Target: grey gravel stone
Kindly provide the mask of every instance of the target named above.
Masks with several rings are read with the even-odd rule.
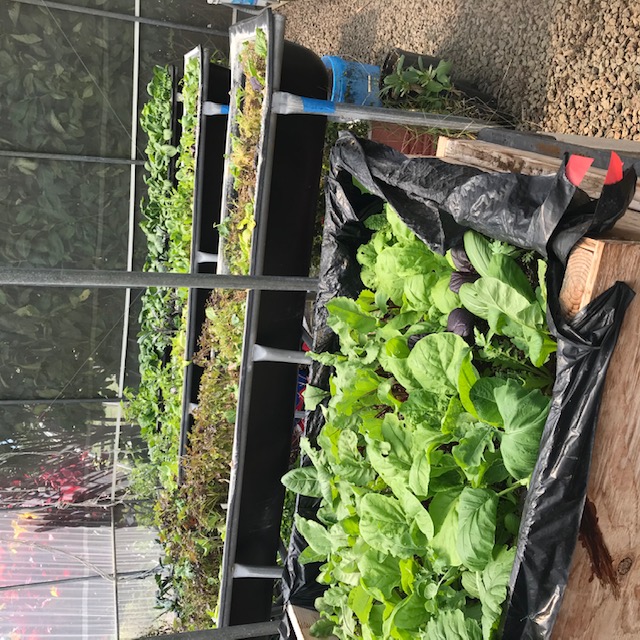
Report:
[[[382,0],[292,0],[278,10],[287,18],[286,36],[322,55],[331,54],[379,65],[388,51],[395,46],[411,51],[441,56],[453,63],[458,74],[494,96],[501,107],[519,118],[521,128],[634,139],[640,141],[640,134],[634,123],[640,123],[640,0]]]

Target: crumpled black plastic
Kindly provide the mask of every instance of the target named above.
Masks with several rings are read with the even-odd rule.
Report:
[[[525,249],[534,249],[547,258],[548,324],[558,343],[556,379],[550,413],[543,433],[539,458],[527,493],[510,584],[510,596],[501,636],[506,640],[549,639],[567,581],[585,501],[590,459],[605,374],[626,309],[635,293],[621,281],[595,299],[570,321],[563,317],[558,299],[570,250],[584,235],[608,230],[624,213],[635,191],[636,175],[631,167],[620,182],[604,187],[599,200],[592,200],[566,178],[564,165],[553,176],[526,176],[519,174],[495,174],[430,158],[409,158],[385,146],[344,133],[332,150],[318,297],[315,304],[314,351],[336,351],[338,340],[326,323],[325,302],[336,296],[356,296],[363,287],[355,255],[358,247],[372,235],[362,223],[368,216],[381,211],[384,199],[390,203],[404,222],[433,250],[442,253],[459,242],[467,227]],[[307,543],[294,528],[285,570],[284,601],[311,608],[324,588],[315,582],[319,564],[301,566],[296,559]],[[329,368],[313,363],[309,383],[328,390]],[[320,500],[298,497],[297,510],[304,518],[314,518]],[[313,444],[324,422],[319,408],[309,418],[307,434]],[[363,194],[353,184],[352,176],[371,193]],[[280,638],[294,638],[283,625]]]

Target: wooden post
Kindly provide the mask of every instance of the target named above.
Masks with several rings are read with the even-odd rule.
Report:
[[[586,240],[575,249],[570,258],[561,297],[562,308],[571,316],[618,280],[626,281],[638,294],[628,309],[607,374],[597,428],[583,525],[572,563],[568,585],[553,635],[554,640],[628,640],[640,638],[640,243],[611,240]]]

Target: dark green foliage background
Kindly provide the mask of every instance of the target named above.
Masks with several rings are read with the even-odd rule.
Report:
[[[130,166],[87,162],[27,159],[19,156],[20,151],[88,155],[126,159],[130,157],[133,95],[134,23],[7,1],[0,4],[0,149],[17,152],[17,158],[0,158],[0,264],[37,268],[125,269],[127,260]],[[0,400],[115,397],[119,373],[125,297],[123,290],[98,290],[2,287],[0,291]],[[198,43],[224,50],[227,40],[186,31],[140,25],[139,110],[146,100],[146,87],[155,64],[181,64],[183,55]],[[167,2],[158,7],[143,7],[143,16],[201,26],[227,27],[230,13],[204,8],[193,2]],[[22,450],[52,430],[29,408],[3,412],[15,438],[12,448]],[[57,424],[82,438],[99,427],[102,408],[71,405],[58,412]],[[126,386],[138,385],[136,336],[139,305],[134,291],[128,344]],[[133,14],[133,0],[72,0],[71,4]],[[145,242],[135,242],[134,268],[141,268],[145,258]],[[145,136],[140,130],[137,145],[137,159],[144,160]],[[137,171],[136,207],[144,193],[141,171]]]

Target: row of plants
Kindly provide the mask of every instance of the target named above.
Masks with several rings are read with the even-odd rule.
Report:
[[[141,384],[138,392],[131,395],[127,413],[139,424],[148,449],[148,461],[137,460],[132,471],[132,490],[138,494],[151,493],[155,496],[154,521],[164,553],[164,570],[156,575],[158,590],[158,607],[176,614],[176,628],[183,629],[208,627],[213,625],[225,517],[220,505],[226,500],[238,373],[242,334],[242,293],[215,293],[209,301],[198,352],[192,360],[205,369],[199,394],[199,403],[182,466],[183,480],[178,484],[179,448],[181,424],[181,393],[185,371],[188,290],[151,288],[143,296],[139,335]],[[181,89],[183,109],[179,147],[171,147],[171,76],[166,68],[156,68],[148,89],[150,97],[142,112],[141,124],[148,137],[146,170],[147,200],[142,203],[143,220],[141,226],[147,238],[148,252],[145,270],[188,272],[190,265],[195,169],[195,152],[200,73],[199,56],[193,56],[186,59]],[[169,179],[169,164],[176,157],[175,185]]]
[[[161,486],[155,509],[155,522],[165,554],[165,570],[157,575],[158,606],[177,614],[176,626],[181,629],[197,629],[214,626],[225,521],[223,504],[227,502],[246,301],[246,292],[216,291],[208,298],[198,351],[191,360],[203,369],[194,417],[182,466],[183,480],[177,484],[182,379],[185,365],[184,356],[186,291],[179,291],[173,300],[169,291],[149,290],[143,300],[141,349],[147,356],[141,363],[142,382],[140,392],[131,400],[130,413],[140,424],[149,448],[149,464],[136,465],[140,486]],[[148,201],[144,206],[145,221],[143,227],[150,247],[147,268],[154,270],[188,271],[194,184],[194,159],[199,71],[197,56],[186,62],[182,91],[184,111],[179,149],[170,147],[170,88],[167,70],[157,69],[149,89],[151,99],[143,111],[142,124],[149,137],[147,171]],[[253,201],[265,74],[266,38],[260,30],[255,41],[246,44],[240,59],[248,80],[237,96],[236,134],[232,138],[231,169],[236,194],[225,222],[219,226],[228,266],[235,273],[248,273],[253,229]],[[167,179],[168,162],[178,153],[175,188]]]
[[[246,301],[246,291],[215,291],[209,299],[205,311],[206,317],[199,340],[199,350],[192,361],[204,369],[198,393],[198,404],[183,465],[184,478],[176,494],[159,506],[162,523],[160,537],[173,568],[171,580],[173,599],[168,600],[170,607],[179,615],[181,628],[196,629],[214,626],[216,619],[226,513],[222,506],[227,500],[238,393]],[[222,240],[223,256],[227,269],[233,274],[249,274],[251,243],[255,223],[253,206],[257,173],[257,152],[262,122],[262,107],[266,75],[267,42],[264,32],[258,28],[255,39],[245,42],[238,58],[245,78],[243,86],[237,88],[235,118],[231,125],[231,149],[229,159],[229,171],[234,183],[225,218],[217,227]]]
[[[321,405],[325,423],[314,447],[305,439],[301,445],[311,464],[289,472],[282,481],[289,489],[321,500],[316,521],[296,516],[296,523],[309,545],[300,557],[302,562],[321,561],[319,581],[329,587],[315,603],[322,617],[312,630],[317,637],[333,634],[342,640],[360,638],[488,640],[496,636],[515,552],[522,499],[537,457],[540,437],[548,413],[554,373],[555,344],[546,327],[545,262],[535,255],[467,230],[463,244],[442,256],[433,252],[406,227],[388,204],[384,213],[370,217],[365,223],[374,234],[357,252],[364,288],[357,299],[336,298],[327,304],[328,323],[339,338],[340,352],[312,354],[315,360],[333,368],[329,390],[309,387],[306,396],[307,409]]]
[[[238,60],[244,76],[244,83],[235,90],[235,119],[230,128],[230,139],[229,172],[233,179],[232,193],[228,200],[226,214],[218,228],[223,240],[223,254],[226,265],[230,273],[239,274],[249,274],[252,236],[255,227],[254,204],[257,174],[257,157],[263,118],[262,109],[266,79],[267,42],[265,32],[258,28],[255,33],[255,39],[244,41]]]
[[[166,560],[172,567],[168,573],[157,578],[160,594],[160,604],[178,615],[180,629],[199,629],[212,626],[215,622],[226,513],[222,505],[227,502],[243,335],[243,322],[246,292],[220,290],[213,293],[207,303],[206,317],[193,362],[204,369],[186,455],[183,461],[183,478],[176,492],[163,494],[156,506],[159,539],[165,550]]]
[[[195,106],[198,93],[199,67],[197,58],[186,63],[182,89],[184,111],[179,148],[169,145],[172,135],[171,125],[172,83],[171,74],[166,67],[156,67],[148,89],[150,99],[143,108],[140,123],[148,138],[145,167],[146,172],[147,198],[141,204],[143,219],[140,225],[147,239],[148,255],[144,266],[145,270],[188,272],[189,266],[194,169],[192,148],[195,140],[195,116],[190,115]],[[168,491],[177,489],[178,452],[181,412],[180,396],[176,391],[182,388],[186,326],[186,306],[188,289],[149,288],[143,295],[140,315],[139,354],[140,385],[138,392],[129,394],[128,416],[140,425],[142,438],[147,442],[149,463],[134,465],[131,482],[138,491],[159,486]],[[176,186],[169,179],[169,165],[176,155]]]

